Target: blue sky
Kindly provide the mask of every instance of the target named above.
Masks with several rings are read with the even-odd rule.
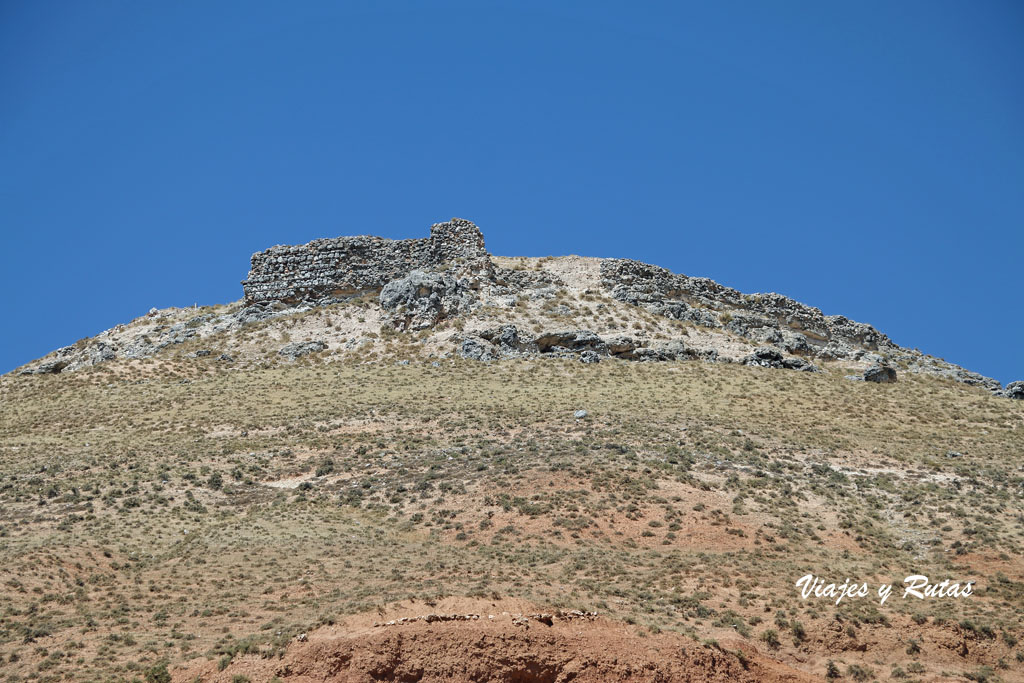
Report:
[[[1024,3],[995,1],[619,3],[603,2],[136,2],[107,0],[90,2],[7,2],[0,5],[0,281],[4,326],[0,372],[158,307],[238,300],[252,251],[342,234],[424,237],[431,223],[460,215],[481,225],[492,253],[631,257],[752,291],[778,291],[824,310],[873,324],[893,339],[1004,381],[1024,379],[1022,279],[1024,213]]]

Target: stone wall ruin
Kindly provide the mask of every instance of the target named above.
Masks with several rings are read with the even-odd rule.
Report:
[[[377,293],[389,282],[405,276],[414,270],[432,270],[444,265],[454,265],[466,271],[479,272],[493,270],[481,231],[472,221],[455,218],[449,221],[432,225],[428,238],[393,240],[369,235],[315,240],[304,245],[288,246],[275,246],[252,255],[248,278],[242,282],[246,304],[276,301],[291,303],[337,299],[368,293]]]

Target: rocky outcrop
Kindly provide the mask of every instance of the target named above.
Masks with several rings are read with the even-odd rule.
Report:
[[[456,355],[477,360],[534,356],[572,358],[588,364],[611,358],[642,362],[719,359],[748,365],[813,372],[819,369],[811,362],[837,360],[859,368],[885,367],[849,377],[861,380],[894,382],[894,366],[985,388],[997,395],[1021,398],[1024,388],[1008,385],[914,350],[900,348],[871,326],[834,316],[775,293],[745,294],[705,278],[675,274],[661,267],[623,259],[581,259],[551,262],[499,261],[512,267],[496,268],[477,225],[458,218],[431,226],[429,238],[398,240],[364,236],[323,239],[296,246],[278,246],[253,254],[248,278],[243,283],[244,301],[222,313],[153,310],[142,318],[57,351],[23,369],[21,374],[52,374],[71,371],[118,358],[143,359],[185,343],[190,358],[229,357],[224,351],[239,352],[240,362],[252,356],[239,348],[234,332],[250,325],[270,326],[278,316],[292,316],[368,293],[347,305],[367,309],[351,317],[351,311],[339,311],[342,323],[329,308],[320,315],[334,328],[316,333],[343,354],[373,344],[393,331],[425,331],[455,317],[466,318],[434,332],[417,335],[416,342],[451,344],[450,329],[473,329],[483,319],[498,327],[454,337]],[[650,321],[642,311],[635,318],[616,300],[672,320],[687,321],[704,328],[689,336],[667,321]],[[618,319],[630,333],[598,334],[575,325],[602,325]],[[285,346],[280,355],[293,359],[318,350],[302,344]],[[517,328],[508,318],[541,330],[539,323],[553,327],[534,335]],[[228,348],[199,348],[193,340],[211,338],[210,344],[228,343]],[[580,313],[588,323],[573,319]]]
[[[379,298],[381,308],[389,314],[389,322],[399,330],[418,330],[430,327],[449,317],[469,312],[476,303],[468,280],[459,280],[449,273],[430,273],[414,270],[409,275],[389,282],[382,288]]]
[[[1001,383],[997,380],[929,356],[921,356],[909,353],[904,350],[890,355],[891,362],[907,361],[907,371],[934,376],[959,382],[970,385],[983,387],[995,393],[1000,393],[1003,389]]]
[[[491,345],[478,339],[473,338],[463,339],[458,349],[458,355],[463,358],[470,360],[485,361],[496,360],[501,354],[500,350],[496,349]]]
[[[587,350],[602,354],[607,354],[607,347],[603,339],[591,331],[587,330],[563,330],[540,333],[533,341],[540,353],[579,352]]]
[[[1002,395],[1008,398],[1020,400],[1024,400],[1024,381],[1015,381],[1007,384],[1005,388],[1002,392]]]
[[[41,363],[35,367],[23,370],[20,374],[25,375],[38,374],[40,375],[60,373],[69,364],[67,360],[61,359],[55,359]]]
[[[294,360],[300,357],[325,350],[327,346],[325,342],[316,340],[318,341],[298,342],[290,343],[280,349],[278,353],[282,356]]]
[[[780,349],[770,346],[757,347],[754,352],[741,359],[741,363],[745,365],[794,370],[809,372],[816,372],[820,370],[805,359],[800,357],[786,357]]]
[[[579,359],[583,363],[597,363],[603,358],[617,358],[634,361],[664,361],[697,359],[711,361],[717,360],[717,352],[713,350],[699,350],[690,348],[681,340],[662,341],[650,346],[643,346],[630,337],[619,335],[604,338],[589,330],[558,330],[542,332],[531,339],[525,339],[515,325],[504,325],[499,328],[485,331],[474,337],[459,340],[458,355],[463,358],[475,360],[491,360],[536,355]]]
[[[864,372],[863,377],[864,381],[878,383],[895,383],[897,380],[897,373],[892,367],[884,364],[877,364],[870,367]]]
[[[249,276],[242,282],[246,304],[276,301],[289,303],[338,299],[369,292],[378,293],[388,282],[402,278],[416,270],[432,270],[442,266],[457,268],[460,274],[471,273],[491,275],[494,267],[486,250],[482,233],[471,221],[454,218],[450,221],[432,225],[430,237],[421,239],[392,240],[373,236],[362,236],[315,240],[305,245],[291,246],[276,246],[252,255]]]
[[[832,357],[842,357],[855,347],[877,350],[898,349],[885,335],[868,325],[852,321],[842,316],[826,316],[819,310],[775,293],[753,294],[747,295],[708,279],[675,274],[663,268],[626,259],[607,259],[601,262],[601,285],[614,299],[642,307],[653,313],[714,328],[723,328],[738,335],[757,341],[783,345],[792,353],[812,353],[825,350]]]
[[[479,334],[481,338],[493,344],[498,350],[501,355],[507,357],[538,352],[538,348],[535,342],[521,337],[518,329],[515,325],[507,324],[494,329],[484,331]]]

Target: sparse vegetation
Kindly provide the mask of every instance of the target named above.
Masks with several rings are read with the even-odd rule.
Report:
[[[650,633],[685,633],[732,650],[739,639],[782,659],[818,647],[826,629],[843,649],[825,668],[826,677],[921,676],[936,657],[949,657],[941,668],[992,681],[1018,667],[1024,540],[1022,404],[992,398],[979,388],[911,375],[886,388],[844,381],[840,368],[815,375],[693,362],[646,364],[606,361],[590,367],[571,361],[476,363],[422,358],[416,334],[382,330],[369,302],[353,301],[306,315],[324,315],[332,330],[364,318],[378,340],[376,350],[357,356],[306,358],[287,364],[275,356],[284,334],[302,340],[303,316],[247,329],[258,355],[240,370],[207,357],[187,359],[188,345],[154,358],[103,365],[66,375],[0,378],[0,592],[0,673],[10,680],[78,678],[160,681],[179,662],[200,656],[232,673],[240,655],[277,658],[296,636],[343,616],[400,600],[498,594],[550,605],[594,609]],[[911,570],[942,578],[977,578],[980,591],[968,601],[900,601],[801,601],[794,580],[811,571],[897,583]],[[669,333],[677,321],[627,316],[590,294],[586,302],[553,300],[550,315],[593,316],[604,324]],[[936,647],[936,635],[984,645],[982,660],[960,666],[956,650]],[[579,406],[590,413],[585,420],[572,419]]]

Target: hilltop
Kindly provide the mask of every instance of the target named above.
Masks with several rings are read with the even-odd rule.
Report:
[[[702,360],[817,372],[825,367],[849,370],[852,379],[892,382],[902,372],[939,376],[983,387],[997,395],[1024,399],[1024,384],[1012,383],[1005,390],[999,382],[914,350],[901,348],[872,326],[829,314],[775,293],[745,294],[707,279],[675,274],[659,267],[623,259],[494,257],[485,250],[483,234],[473,222],[457,219],[432,225],[429,238],[396,240],[365,236],[318,240],[302,246],[276,246],[253,255],[241,302],[200,309],[152,309],[146,316],[56,351],[20,372],[43,374],[75,370],[111,360],[150,358],[162,352],[216,358],[223,362],[267,362],[273,350],[288,361],[313,352],[329,358],[393,357],[396,343],[404,359],[446,359],[454,355],[485,361],[503,358],[574,356],[591,363],[610,358],[635,361]]]

